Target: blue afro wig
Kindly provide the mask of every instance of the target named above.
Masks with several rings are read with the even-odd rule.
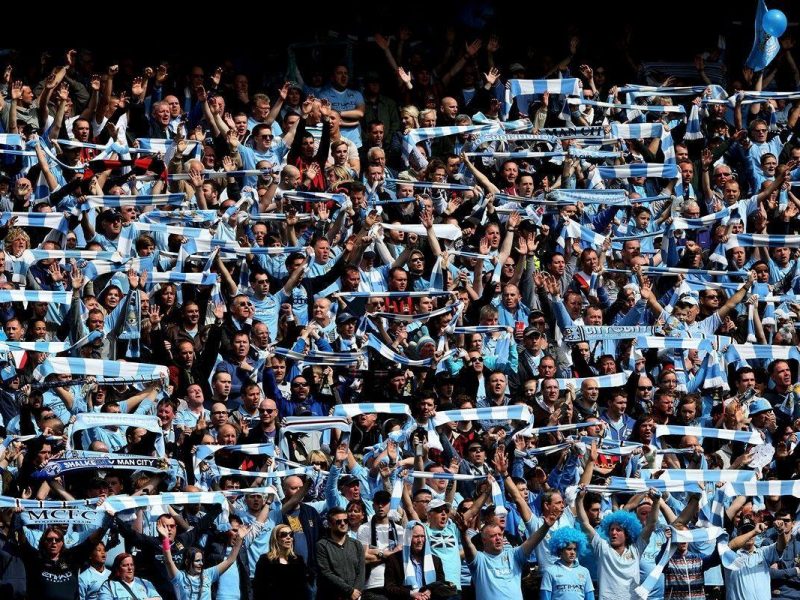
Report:
[[[576,544],[577,554],[585,554],[587,547],[587,536],[580,530],[574,527],[563,527],[552,533],[548,542],[548,549],[551,554],[555,556],[559,556],[561,551],[569,544]]]
[[[623,510],[618,510],[613,513],[604,517],[599,526],[599,533],[604,539],[609,540],[609,529],[615,525],[623,529],[626,536],[626,544],[633,544],[642,532],[642,526],[638,519],[633,513]]]

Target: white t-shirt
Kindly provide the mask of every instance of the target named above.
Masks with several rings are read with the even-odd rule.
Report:
[[[357,533],[357,540],[361,542],[365,549],[371,548],[381,550],[393,550],[389,534],[390,527],[394,527],[397,534],[396,541],[398,547],[402,547],[403,543],[405,530],[403,528],[390,523],[385,525],[381,524],[376,524],[376,546],[371,546],[371,525],[369,521],[360,526]],[[384,581],[385,563],[379,563],[370,570],[364,589],[380,588],[384,586]]]
[[[597,569],[599,584],[599,591],[598,600],[633,600],[637,597],[633,590],[640,584],[639,560],[640,552],[638,547],[631,545],[621,555],[611,547],[609,543],[599,535],[595,535],[591,541],[591,546],[597,561]]]

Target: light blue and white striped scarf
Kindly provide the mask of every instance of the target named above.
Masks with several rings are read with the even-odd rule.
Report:
[[[404,569],[404,586],[410,587],[412,592],[417,591],[422,587],[432,584],[436,581],[436,573],[427,533],[424,524],[419,521],[413,520],[407,523],[404,539],[404,543],[402,553]],[[419,586],[416,575],[416,568],[411,557],[411,544],[413,529],[418,525],[422,527],[425,532],[425,542],[422,568],[423,574],[423,586]]]
[[[399,403],[358,403],[356,404],[340,404],[335,406],[333,412],[334,416],[353,418],[363,414],[383,414],[404,415],[411,417],[410,407],[408,405]]]
[[[306,354],[279,347],[274,347],[275,354],[282,356],[287,359],[300,363],[318,365],[350,365],[355,364],[362,360],[364,355],[363,353],[338,353],[310,352]]]
[[[228,504],[225,495],[220,492],[163,492],[157,495],[141,495],[137,496],[123,495],[116,495],[107,497],[103,506],[106,510],[117,512],[147,507],[157,507],[167,505],[206,504],[218,504],[226,508]]]
[[[665,436],[691,436],[699,438],[710,438],[741,442],[753,445],[760,445],[764,443],[760,433],[756,431],[748,431],[732,430],[692,426],[666,425],[657,425],[654,435],[657,438]]]
[[[71,292],[24,289],[4,289],[0,291],[0,303],[19,302],[27,303],[28,302],[45,302],[51,304],[59,304],[68,305],[71,301]]]
[[[4,212],[0,214],[0,225],[5,225],[13,217],[17,218],[15,224],[18,227],[31,227],[53,229],[65,234],[70,230],[65,216],[61,213],[45,213],[23,212]]]
[[[598,167],[599,176],[603,179],[621,179],[633,177],[660,178],[672,179],[678,177],[678,170],[676,165],[671,163],[631,163],[626,165],[610,166],[602,166]]]
[[[105,195],[99,196],[95,195],[85,196],[84,201],[81,207],[83,211],[99,207],[108,208],[115,208],[131,206],[146,207],[146,206],[177,205],[181,204],[185,199],[185,194],[180,193],[164,194],[122,195]]]
[[[412,129],[403,138],[403,156],[407,157],[418,143],[422,141],[460,134],[469,134],[486,130],[490,126],[484,125],[470,125],[466,126],[448,126]]]
[[[527,104],[531,101],[531,96],[540,95],[548,91],[551,95],[566,96],[581,96],[582,92],[579,80],[575,78],[560,79],[525,80],[511,79],[506,83],[505,102],[503,109],[503,118],[507,119],[514,99],[520,97],[518,104],[523,112],[527,110]]]
[[[152,364],[68,357],[50,357],[34,369],[33,375],[36,380],[40,381],[52,374],[63,374],[87,376],[91,375],[96,377],[99,382],[109,381],[126,382],[140,382],[158,380],[168,380],[168,371],[165,366]]]
[[[452,422],[492,420],[509,420],[528,421],[532,418],[529,406],[522,404],[517,405],[484,407],[469,409],[459,409],[437,412],[432,420],[436,426]]]
[[[738,234],[730,236],[725,245],[726,250],[736,247],[758,247],[777,248],[781,247],[800,248],[800,235],[755,234]]]

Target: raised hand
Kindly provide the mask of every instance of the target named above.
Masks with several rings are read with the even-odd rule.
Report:
[[[149,312],[148,316],[152,328],[156,328],[161,322],[162,317],[159,305],[151,304],[149,308]]]
[[[155,78],[155,86],[161,86],[165,82],[168,75],[168,69],[167,65],[163,64],[159,64],[156,69]]]
[[[484,73],[484,76],[487,82],[490,86],[494,86],[496,82],[500,75],[500,71],[493,67],[488,73]]]
[[[493,465],[497,474],[501,476],[505,476],[508,471],[508,459],[505,450],[503,446],[498,446],[495,452],[493,460]]]
[[[711,150],[708,148],[704,148],[701,153],[701,164],[703,169],[709,169],[713,163],[713,156]]]
[[[222,67],[217,67],[213,73],[210,78],[215,87],[219,87],[221,80],[223,72]]]
[[[232,151],[236,151],[240,144],[238,137],[238,135],[235,130],[231,128],[228,131],[226,135],[226,140],[229,146]]]
[[[17,101],[21,98],[22,94],[23,84],[21,81],[14,81],[12,85],[10,90],[11,96],[12,101]]]
[[[492,54],[498,51],[500,47],[500,42],[497,36],[491,35],[487,42],[487,48],[486,46],[487,53]]]
[[[332,110],[332,107],[329,100],[325,99],[321,99],[319,103],[319,108],[321,116],[325,119],[329,118]]]
[[[288,92],[291,88],[291,83],[287,81],[283,85],[279,90],[279,96],[283,102],[284,101],[285,101],[288,95]]]
[[[381,34],[377,33],[374,36],[374,40],[377,46],[383,50],[388,50],[390,45],[389,39]]]
[[[141,77],[135,77],[132,82],[131,87],[131,92],[132,96],[137,97],[141,97],[144,93],[145,89],[144,84],[144,79]]]
[[[410,72],[408,72],[402,67],[398,67],[397,73],[399,78],[405,85],[410,86],[412,81],[412,78]]]
[[[234,162],[231,157],[226,155],[222,159],[222,165],[224,170],[228,173],[235,170],[236,166]]]
[[[465,49],[466,55],[470,58],[474,57],[479,51],[483,44],[481,40],[477,39],[470,44],[465,44]]]
[[[130,287],[130,289],[137,289],[139,286],[141,280],[141,276],[135,270],[131,269],[127,271],[127,276]]]
[[[302,104],[301,109],[302,113],[307,116],[312,112],[315,100],[314,96],[310,94]]]
[[[49,269],[49,273],[52,283],[58,283],[64,281],[64,275],[59,266],[57,262],[51,264]]]
[[[203,174],[201,170],[195,167],[191,167],[188,174],[190,178],[191,185],[196,189],[200,188],[203,183]],[[230,161],[230,157],[226,157]]]
[[[69,86],[66,82],[62,82],[59,86],[56,91],[56,96],[58,100],[62,102],[66,102],[69,98]],[[99,88],[99,81],[98,83],[98,90]]]

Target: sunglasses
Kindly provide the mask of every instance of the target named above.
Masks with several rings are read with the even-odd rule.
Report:
[[[346,519],[336,519],[332,520],[332,523],[336,525],[341,525],[349,523],[347,522],[349,521],[345,518]]]
[[[292,537],[292,532],[290,531],[282,531],[277,534],[277,537],[283,539]]]

